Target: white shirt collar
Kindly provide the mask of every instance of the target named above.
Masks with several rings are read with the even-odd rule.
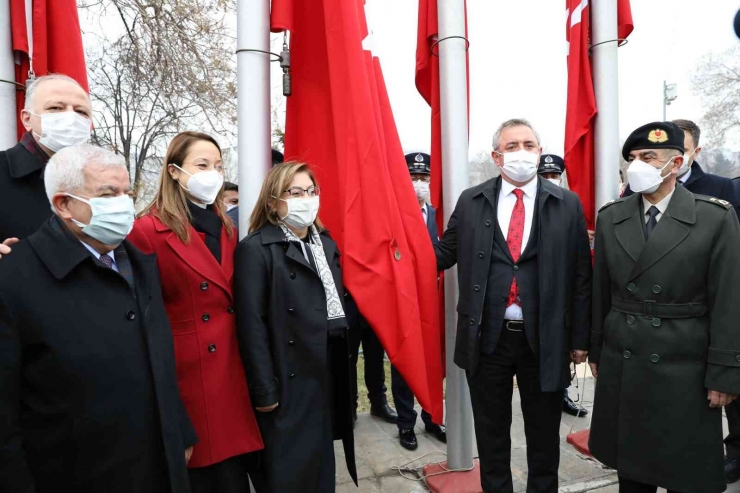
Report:
[[[659,211],[661,215],[665,213],[672,197],[675,191],[675,187],[669,194],[656,204],[652,204],[646,199],[644,195],[642,197],[644,209],[644,213],[647,213],[650,207],[655,206]]]
[[[685,184],[688,180],[691,175],[692,171],[690,166],[688,170],[685,174],[678,178],[678,179],[680,182]]]
[[[534,198],[536,195],[538,187],[538,177],[536,176],[522,187],[517,187],[509,182],[502,178],[501,180],[502,184],[501,189],[501,196],[504,197],[512,193],[515,188],[520,188],[528,198]]]
[[[100,260],[101,254],[89,245],[87,243],[80,241],[80,242],[89,252],[93,254],[96,259]],[[115,262],[115,258],[114,251],[111,251],[106,254],[113,260],[114,264]]]

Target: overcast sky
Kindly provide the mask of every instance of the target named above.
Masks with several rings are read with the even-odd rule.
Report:
[[[563,148],[567,81],[564,0],[467,0],[470,46],[470,156],[490,149],[491,137],[498,124],[508,118],[523,117],[530,119],[542,135],[546,152],[562,154]],[[732,21],[739,6],[738,0],[631,0],[635,27],[628,44],[619,49],[620,117],[620,137],[623,141],[632,130],[645,123],[662,119],[663,80],[678,84],[678,98],[668,109],[668,118],[686,118],[699,121],[703,114],[701,100],[692,94],[691,77],[696,65],[706,53],[725,50],[739,42],[732,29]],[[414,82],[417,12],[417,0],[371,0],[377,13],[373,22],[375,54],[380,58],[402,143],[406,150],[428,149],[430,145],[430,110],[416,90]],[[731,147],[740,148],[737,140],[726,143]]]

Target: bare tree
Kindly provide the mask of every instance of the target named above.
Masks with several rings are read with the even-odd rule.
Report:
[[[80,5],[92,15],[102,19],[98,45],[88,50],[87,54],[90,88],[94,109],[94,143],[114,149],[126,158],[136,192],[144,192],[144,180],[154,178],[169,139],[178,132],[189,129],[215,134],[230,141],[234,140],[236,124],[235,40],[224,19],[232,10],[231,0],[86,0]],[[156,168],[145,171],[145,165]]]
[[[709,144],[714,148],[723,147],[727,134],[740,129],[740,45],[736,45],[723,53],[713,53],[708,55],[699,63],[693,81],[693,89],[702,99],[707,109],[703,119],[704,132],[708,137]]]

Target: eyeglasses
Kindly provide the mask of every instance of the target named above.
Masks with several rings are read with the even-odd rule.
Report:
[[[416,181],[426,182],[430,182],[430,175],[414,174],[411,177],[412,182],[418,182]]]
[[[312,186],[305,189],[296,186],[283,191],[282,193],[287,193],[293,198],[301,198],[304,194],[310,197],[315,197],[320,195],[320,187],[316,186]]]

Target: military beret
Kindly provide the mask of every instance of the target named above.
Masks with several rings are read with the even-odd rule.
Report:
[[[629,159],[629,153],[634,150],[655,149],[674,149],[684,153],[684,139],[685,135],[683,130],[675,124],[671,122],[654,122],[642,126],[632,132],[625,142],[622,151],[622,155],[626,161]]]
[[[555,173],[562,174],[564,171],[564,163],[563,159],[559,156],[552,154],[542,154],[540,157],[538,171],[537,169],[538,174],[549,173]]]
[[[431,174],[431,157],[429,154],[418,152],[420,153],[410,153],[405,155],[405,158],[410,174],[424,174],[428,175]]]

